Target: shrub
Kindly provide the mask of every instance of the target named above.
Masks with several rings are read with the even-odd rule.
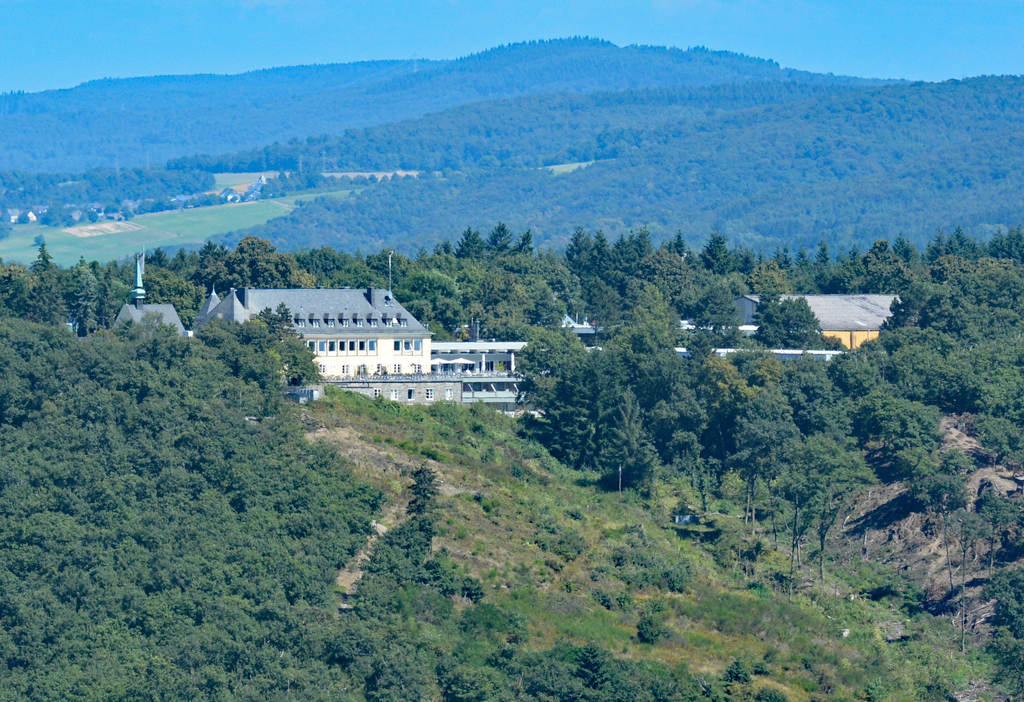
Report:
[[[610,592],[599,589],[595,589],[592,593],[593,598],[603,607],[608,610],[612,610],[615,606],[615,600]]]
[[[560,556],[567,561],[572,561],[579,557],[587,548],[587,542],[578,532],[571,528],[555,533],[542,533],[537,536],[537,544],[545,550]]]
[[[637,626],[637,635],[640,642],[644,643],[653,644],[662,639],[666,635],[667,630],[663,620],[659,613],[648,613],[641,616]]]
[[[723,675],[723,680],[727,682],[748,683],[752,680],[752,675],[749,667],[743,660],[736,660],[727,668]]]
[[[506,614],[496,606],[489,604],[480,604],[465,611],[462,618],[461,627],[464,632],[474,632],[479,634],[492,632],[497,634],[504,633],[509,629],[509,620]]]
[[[687,563],[678,563],[665,570],[663,577],[664,584],[670,591],[679,593],[683,592],[688,588],[691,578],[690,569]]]
[[[485,591],[484,587],[480,581],[471,577],[466,577],[462,583],[460,594],[475,603],[481,601],[485,595]]]
[[[615,550],[612,555],[612,561],[616,568],[617,577],[631,586],[640,587],[656,585],[674,592],[684,592],[690,583],[690,570],[688,562],[682,561],[669,565],[662,555],[639,544],[632,544],[631,546],[621,547]]]

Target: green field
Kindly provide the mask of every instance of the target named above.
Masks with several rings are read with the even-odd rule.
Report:
[[[254,226],[288,213],[293,209],[296,202],[324,195],[347,197],[349,190],[330,193],[306,194],[250,203],[239,203],[137,216],[129,222],[101,222],[65,230],[34,224],[14,226],[12,236],[0,241],[0,257],[6,262],[28,263],[36,257],[38,245],[34,242],[39,235],[43,236],[55,261],[62,266],[74,265],[83,255],[87,260],[107,261],[124,257],[140,250],[201,243],[214,236]]]

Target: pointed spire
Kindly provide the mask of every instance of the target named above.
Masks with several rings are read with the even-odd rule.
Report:
[[[144,305],[145,291],[142,278],[143,274],[144,257],[144,253],[136,256],[136,265],[135,286],[130,293],[129,297],[132,303],[137,309],[141,309]]]
[[[204,302],[199,311],[195,319],[195,326],[197,327],[205,323],[209,319],[212,312],[221,302],[215,290],[215,285],[212,284],[210,294]]]

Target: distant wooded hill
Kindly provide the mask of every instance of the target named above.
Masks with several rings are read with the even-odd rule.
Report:
[[[526,94],[620,90],[649,87],[694,86],[755,81],[790,81],[815,84],[866,84],[871,81],[783,69],[777,63],[732,53],[652,47],[618,47],[603,41],[578,38],[504,46],[453,61],[382,61],[273,69],[231,76],[195,75],[92,81],[72,89],[0,96],[0,169],[78,171],[97,166],[131,166],[199,153],[226,153],[311,134],[341,134],[348,128],[393,122],[467,103]]]
[[[614,234],[646,225],[658,241],[681,231],[690,242],[700,241],[717,228],[739,243],[756,248],[813,246],[823,238],[838,247],[862,246],[902,233],[922,244],[940,227],[962,226],[977,237],[1024,222],[1022,144],[1024,129],[1024,79],[995,77],[933,84],[911,83],[856,88],[778,83],[617,92],[585,96],[534,96],[477,104],[394,125],[351,132],[326,144],[301,143],[211,160],[185,159],[171,167],[247,167],[252,158],[266,158],[281,168],[318,148],[340,164],[373,168],[463,169],[382,183],[346,200],[323,199],[250,231],[289,248],[327,244],[346,250],[373,250],[385,244],[411,250],[454,236],[468,226],[488,229],[501,220],[518,230],[532,228],[536,242],[562,247],[577,225]],[[557,176],[537,165],[596,160],[596,164]]]

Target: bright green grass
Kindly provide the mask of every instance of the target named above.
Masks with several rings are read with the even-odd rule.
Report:
[[[143,248],[153,249],[159,246],[170,246],[202,242],[206,237],[189,237],[169,232],[146,228],[85,238],[76,237],[62,230],[41,226],[17,227],[10,237],[0,242],[0,256],[6,262],[30,263],[36,256],[38,248],[33,239],[41,234],[46,242],[48,250],[59,265],[70,266],[76,263],[80,257],[103,262],[124,257]]]
[[[176,246],[201,243],[214,236],[262,224],[271,219],[288,214],[297,202],[325,195],[343,197],[349,195],[349,190],[326,193],[306,194],[250,203],[238,203],[136,216],[131,222],[142,229],[83,237],[75,236],[60,229],[34,224],[14,226],[12,236],[0,241],[0,257],[6,262],[30,263],[36,256],[38,247],[34,239],[40,235],[44,236],[49,251],[58,264],[64,266],[74,265],[83,255],[87,260],[105,261],[122,258],[145,248]]]
[[[210,236],[262,224],[273,218],[284,215],[291,211],[292,207],[275,201],[260,201],[249,203],[239,203],[166,212],[136,217],[132,221],[154,231],[173,233],[187,242],[202,241]]]

